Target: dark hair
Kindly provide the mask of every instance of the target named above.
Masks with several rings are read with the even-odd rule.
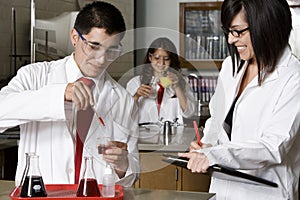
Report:
[[[149,55],[154,53],[157,49],[161,48],[161,49],[165,50],[170,58],[170,66],[168,66],[175,70],[172,70],[173,73],[181,71],[180,64],[179,56],[178,56],[176,47],[173,42],[169,39],[165,37],[161,37],[156,39],[150,44],[144,59],[144,64],[148,64],[152,62],[149,59]],[[151,65],[144,65],[143,72],[141,76],[141,83],[145,84],[149,84],[152,78],[153,74],[153,69]],[[181,79],[179,84],[180,85],[184,84],[185,83],[181,83],[182,81]]]
[[[292,27],[291,14],[287,0],[224,0],[221,11],[221,21],[224,28],[229,30],[233,18],[241,11],[244,13],[246,21],[248,22],[251,40],[258,67],[258,82],[260,86],[266,76],[270,73],[274,71],[279,58],[288,44],[290,34]],[[240,58],[237,48],[233,45],[228,44],[229,49],[233,64],[233,73],[235,73],[236,64],[241,63],[240,67],[244,62]],[[226,38],[228,42],[228,35],[225,34]]]
[[[121,33],[120,38],[122,39],[124,35],[126,30],[126,26],[124,20],[124,19],[121,13],[116,7],[109,3],[101,1],[96,1],[94,2],[86,5],[79,13],[76,18],[76,20],[74,26],[77,30],[83,34],[87,34],[90,32],[93,27],[106,29],[106,33],[110,35],[114,34],[115,33]]]

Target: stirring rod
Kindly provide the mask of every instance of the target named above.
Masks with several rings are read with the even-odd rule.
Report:
[[[96,111],[94,107],[91,107],[94,112],[99,120],[100,123],[104,126],[105,126],[105,124],[102,118],[101,117]]]

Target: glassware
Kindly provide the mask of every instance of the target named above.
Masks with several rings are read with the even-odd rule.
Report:
[[[30,161],[30,157],[31,155],[35,155],[35,153],[33,152],[29,152],[31,153],[25,153],[26,159],[25,167],[23,173],[22,178],[19,185],[19,189],[20,187],[21,189],[24,184],[25,179],[28,173]]]
[[[151,87],[151,91],[148,97],[148,98],[155,99],[156,99],[157,95],[157,92],[159,87],[158,83],[159,79],[155,77],[153,77],[150,84],[149,84]]]
[[[105,154],[106,149],[110,148],[109,147],[109,143],[111,140],[111,138],[107,136],[102,136],[97,138],[97,142],[98,154]]]
[[[93,167],[93,157],[91,156],[86,156],[85,159],[85,167],[84,171],[83,176],[80,181],[77,191],[77,197],[100,197],[101,194],[99,189],[97,181],[95,175]]]
[[[115,195],[115,178],[113,172],[113,167],[112,169],[111,165],[107,164],[105,170],[103,177],[103,183],[102,181],[103,186],[102,189],[102,193],[103,197],[114,197]]]
[[[22,183],[23,179],[21,182],[22,186],[20,197],[46,197],[47,193],[43,181],[39,167],[39,156],[34,154],[28,154],[25,156],[29,157],[28,161],[30,162],[27,163],[28,169],[24,169],[25,176],[23,175],[25,177],[23,185]],[[26,158],[26,163],[27,161],[27,157]]]

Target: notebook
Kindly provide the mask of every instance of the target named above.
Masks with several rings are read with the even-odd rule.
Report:
[[[268,180],[255,176],[241,172],[229,167],[221,165],[216,164],[209,167],[206,174],[215,178],[223,179],[225,180],[236,181],[240,182],[267,186],[274,187],[278,187],[277,183]],[[178,157],[171,154],[163,154],[164,158],[163,161],[180,167],[187,168],[188,159],[183,157]]]

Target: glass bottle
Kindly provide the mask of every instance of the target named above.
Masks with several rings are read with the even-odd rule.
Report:
[[[27,160],[29,161],[28,166],[28,170],[26,173],[26,167],[24,173],[26,174],[25,176],[24,183],[23,183],[20,196],[23,197],[46,197],[47,195],[47,193],[44,185],[39,166],[39,156],[34,154],[28,154],[29,159]]]
[[[93,157],[91,156],[86,156],[85,159],[85,167],[84,171],[83,176],[80,181],[77,191],[77,197],[100,197],[101,194],[98,185],[97,180],[96,180],[94,171],[93,166]]]
[[[108,164],[107,163],[103,177],[102,193],[103,197],[114,197],[115,195],[115,180],[112,167]]]

